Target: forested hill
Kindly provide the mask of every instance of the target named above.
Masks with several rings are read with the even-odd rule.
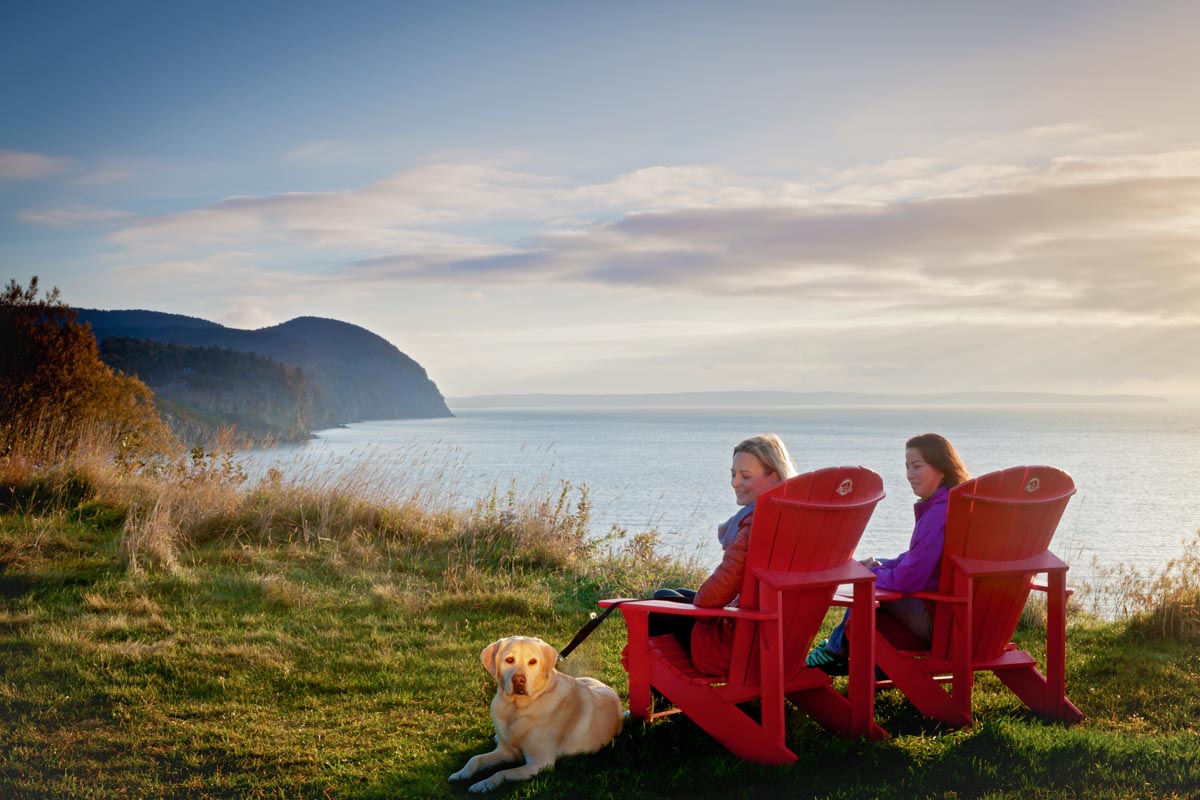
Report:
[[[99,342],[111,337],[186,345],[198,348],[216,348],[257,354],[300,370],[309,398],[310,425],[314,429],[368,419],[422,418],[452,416],[443,397],[422,366],[381,337],[353,324],[324,318],[302,317],[271,327],[255,330],[234,329],[194,317],[143,310],[108,311],[78,308],[78,321],[89,323]],[[153,390],[154,381],[143,378]]]
[[[157,408],[178,436],[190,444],[204,441],[224,427],[233,426],[239,433],[257,441],[271,440],[292,441],[309,438],[314,414],[328,410],[316,408],[313,392],[301,368],[287,365],[257,354],[215,347],[197,347],[181,344],[108,336],[100,344],[100,357],[107,365],[128,375],[135,375],[153,390]]]

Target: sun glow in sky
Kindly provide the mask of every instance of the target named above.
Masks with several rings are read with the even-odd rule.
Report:
[[[762,389],[889,392],[1007,390],[1200,396],[1200,101],[1199,4],[1187,2],[819,3],[601,2],[23,2],[0,4],[0,279],[39,277],[75,305],[105,309],[149,308],[255,329],[307,314],[342,319],[379,333],[422,364],[447,396],[510,392],[639,392]]]

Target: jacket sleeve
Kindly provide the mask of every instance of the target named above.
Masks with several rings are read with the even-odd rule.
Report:
[[[877,577],[876,588],[907,593],[936,589],[944,539],[946,516],[943,508],[939,514],[936,509],[924,515],[916,524],[909,549],[896,558],[885,561],[872,570]]]
[[[699,588],[693,603],[698,606],[709,607],[722,607],[731,604],[740,593],[744,577],[752,515],[741,520],[736,537],[733,542],[725,551],[721,562],[714,571]]]

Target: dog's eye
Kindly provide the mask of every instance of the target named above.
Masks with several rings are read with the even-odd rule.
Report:
[[[510,664],[515,663],[515,659],[513,656],[509,656],[505,659],[505,663]]]
[[[532,659],[528,662],[529,666],[533,666],[537,664],[537,659]]]

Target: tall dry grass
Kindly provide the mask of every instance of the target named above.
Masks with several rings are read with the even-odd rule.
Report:
[[[9,436],[7,451],[0,456],[0,506],[28,513],[70,510],[88,502],[120,507],[124,512],[124,535],[119,546],[131,571],[138,572],[151,565],[173,571],[180,567],[196,526],[215,514],[226,513],[240,502],[239,487],[245,478],[232,455],[242,443],[232,431],[226,431],[210,451],[201,448],[151,453],[130,449],[108,425],[67,425],[55,420],[35,420],[24,425],[18,437]]]
[[[0,565],[32,558],[47,537],[47,512],[66,512],[90,503],[117,508],[123,523],[119,549],[128,570],[135,575],[153,568],[175,573],[186,569],[196,549],[214,543],[235,547],[277,547],[326,548],[336,557],[360,561],[399,558],[406,547],[441,547],[445,552],[444,588],[452,593],[502,589],[535,573],[576,574],[580,581],[617,593],[640,596],[663,585],[691,585],[704,576],[695,558],[665,553],[658,532],[615,529],[598,537],[591,533],[591,501],[586,486],[538,483],[532,490],[493,487],[471,505],[462,501],[471,488],[453,461],[418,448],[395,452],[364,453],[351,464],[332,465],[318,455],[298,455],[291,463],[270,465],[251,478],[240,450],[246,444],[229,431],[206,447],[151,457],[132,457],[106,425],[66,429],[41,419],[25,426],[23,437],[9,438],[0,458],[0,507],[25,515],[27,535],[7,538]],[[1079,588],[1076,603],[1097,616],[1135,619],[1141,635],[1200,641],[1200,538],[1199,534],[1160,569],[1146,574],[1128,565],[1094,564],[1093,579]]]
[[[1131,629],[1148,638],[1176,639],[1186,641],[1200,641],[1200,532],[1191,539],[1182,541],[1182,554],[1169,560],[1158,570],[1143,571],[1126,564],[1109,565],[1093,561],[1093,581],[1082,588],[1083,600],[1094,614],[1137,620]]]
[[[198,549],[210,545],[245,551],[284,547],[322,551],[334,561],[358,563],[386,559],[402,561],[406,548],[439,549],[446,565],[439,581],[450,594],[493,592],[539,580],[543,574],[576,575],[581,591],[602,586],[625,593],[647,593],[656,586],[696,582],[697,568],[661,552],[656,532],[630,534],[618,529],[603,537],[591,537],[591,503],[586,486],[538,481],[528,490],[490,488],[474,503],[463,502],[469,487],[453,459],[420,449],[362,453],[347,463],[331,463],[318,452],[300,450],[288,463],[275,463],[248,473],[241,442],[230,433],[207,446],[156,458],[124,458],[119,444],[98,428],[67,446],[55,440],[55,428],[45,427],[0,457],[0,509],[65,511],[91,502],[120,508],[124,520],[118,549],[129,572],[136,576],[150,569],[176,573],[186,570]]]

